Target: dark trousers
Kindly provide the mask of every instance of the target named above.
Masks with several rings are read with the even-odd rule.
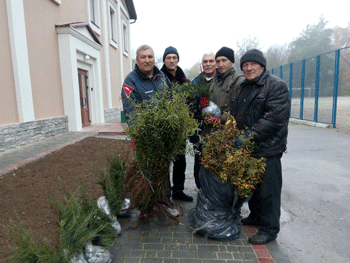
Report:
[[[253,219],[257,219],[259,222],[259,232],[263,232],[272,235],[276,235],[280,230],[281,197],[282,183],[282,173],[281,160],[282,154],[267,158],[266,165],[266,170],[263,179],[262,183],[257,185],[252,197],[248,202],[250,213],[249,217]]]
[[[175,159],[173,163],[173,187],[171,188],[172,192],[173,193],[174,193],[185,190],[184,189],[185,178],[186,164],[186,160],[185,155],[178,155]]]
[[[196,148],[199,152],[200,153],[196,153],[194,157],[194,176],[195,182],[197,189],[200,189],[199,170],[200,172],[200,156],[202,148],[200,144],[198,147],[195,145],[194,144],[195,150]]]

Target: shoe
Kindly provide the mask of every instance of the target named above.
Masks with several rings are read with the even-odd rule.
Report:
[[[169,200],[168,199],[168,203],[164,203],[164,206],[165,204],[167,210],[171,215],[175,217],[179,217],[180,216],[180,212],[176,209],[174,208],[174,204]]]
[[[178,200],[188,202],[192,202],[193,200],[193,198],[191,196],[187,195],[182,191],[178,191],[180,192],[173,193],[172,198]]]
[[[276,239],[277,237],[277,235],[271,235],[264,233],[260,233],[258,232],[257,234],[247,240],[252,244],[257,244],[255,245],[265,244]]]
[[[252,219],[252,218],[248,216],[248,217],[241,219],[242,226],[243,225],[251,225],[255,226],[259,225],[259,224],[258,220],[254,219]]]

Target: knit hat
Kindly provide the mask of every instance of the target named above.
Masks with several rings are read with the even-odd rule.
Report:
[[[168,54],[173,54],[177,55],[178,59],[179,62],[179,55],[177,49],[174,47],[170,46],[166,48],[163,55],[163,63],[165,59]]]
[[[256,62],[258,63],[265,68],[266,68],[266,59],[261,51],[257,49],[251,49],[247,51],[246,51],[244,55],[241,57],[240,62],[240,66],[241,70],[242,68],[243,63],[248,62]]]
[[[223,56],[227,58],[233,63],[235,62],[234,53],[234,51],[230,48],[223,46],[225,47],[222,47],[217,53],[216,52],[215,59],[220,56]]]

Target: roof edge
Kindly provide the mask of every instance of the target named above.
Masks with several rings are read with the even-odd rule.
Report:
[[[69,27],[73,28],[78,27],[87,27],[87,28],[89,32],[93,38],[98,44],[102,46],[102,44],[89,24],[90,23],[84,22],[69,22],[71,23],[55,24],[55,27]]]
[[[134,22],[137,20],[137,16],[136,11],[133,0],[125,0],[126,5],[130,16],[130,19],[136,20]]]

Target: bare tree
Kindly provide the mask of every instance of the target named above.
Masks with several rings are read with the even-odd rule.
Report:
[[[251,37],[249,34],[248,36],[241,40],[236,42],[236,46],[239,48],[236,50],[235,51],[235,60],[236,62],[234,66],[236,70],[241,70],[239,64],[240,66],[240,59],[244,54],[247,50],[252,49],[261,49],[261,47],[259,43],[259,40],[257,36]]]
[[[334,30],[332,36],[331,35],[332,43],[335,49],[343,48],[349,46],[350,46],[350,23],[349,21],[347,27],[343,28],[338,26],[333,29]]]
[[[271,69],[279,66],[285,64],[288,57],[289,47],[288,49],[289,44],[285,44],[281,45],[276,44],[270,46],[265,53],[265,55],[267,62],[267,68]]]
[[[261,48],[258,37],[257,36],[251,37],[250,35],[239,41],[237,41],[236,45],[238,48],[239,49],[235,52],[237,57],[240,58],[247,50],[252,49],[261,49]]]
[[[135,69],[136,59],[136,51],[137,50],[133,49],[131,51],[131,62],[132,64],[131,63],[132,66],[133,71]]]
[[[186,71],[186,76],[187,74],[188,79],[192,80],[193,79],[201,72],[201,62],[198,62],[196,63],[189,69],[184,70]]]
[[[157,66],[160,70],[163,65],[163,57],[160,55],[155,55],[155,66]]]

